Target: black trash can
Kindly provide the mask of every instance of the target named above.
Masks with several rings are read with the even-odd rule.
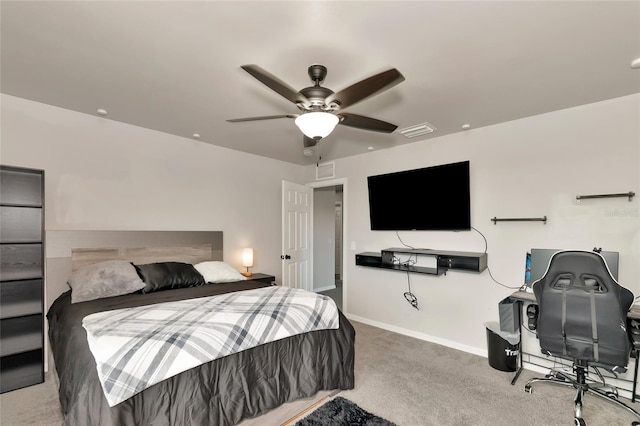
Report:
[[[519,351],[520,337],[519,333],[509,333],[500,331],[500,324],[494,321],[489,323],[485,323],[487,340],[488,360],[490,366],[498,370],[508,372],[515,372],[517,369],[517,359]]]

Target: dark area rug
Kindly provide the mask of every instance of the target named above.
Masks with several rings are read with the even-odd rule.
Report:
[[[342,397],[336,397],[323,405],[304,418],[297,422],[295,426],[396,426],[395,424],[366,411],[354,403]]]

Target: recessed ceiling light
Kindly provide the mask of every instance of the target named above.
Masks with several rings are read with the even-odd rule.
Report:
[[[200,134],[196,133],[195,133],[191,136],[195,139],[199,139],[201,136]]]
[[[367,149],[370,151],[373,151],[374,149],[374,147],[373,146],[369,146]]]
[[[638,58],[631,62],[631,68],[635,69],[639,69],[640,67],[640,58]]]
[[[106,116],[107,115],[107,111],[104,109],[97,109],[97,114],[102,116]]]
[[[313,156],[314,152],[313,149],[307,148],[303,150],[303,155],[307,157]]]
[[[464,130],[467,130],[471,128],[470,124],[464,124],[460,127]]]

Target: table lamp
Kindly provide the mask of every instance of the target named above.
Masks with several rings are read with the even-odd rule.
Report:
[[[250,267],[253,267],[253,249],[251,248],[244,248],[242,254],[242,266],[247,268],[246,272],[242,272],[242,274],[246,277],[250,277],[253,275],[252,274],[249,270]]]

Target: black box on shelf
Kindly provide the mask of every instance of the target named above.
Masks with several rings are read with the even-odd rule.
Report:
[[[461,253],[461,255],[450,254],[446,252],[442,252],[445,253],[438,256],[438,266],[443,267],[448,269],[465,270],[477,272],[482,272],[487,267],[487,257],[486,253]]]
[[[380,253],[372,252],[366,252],[362,253],[356,254],[356,265],[362,266],[366,266],[379,267],[382,265],[382,257]]]

